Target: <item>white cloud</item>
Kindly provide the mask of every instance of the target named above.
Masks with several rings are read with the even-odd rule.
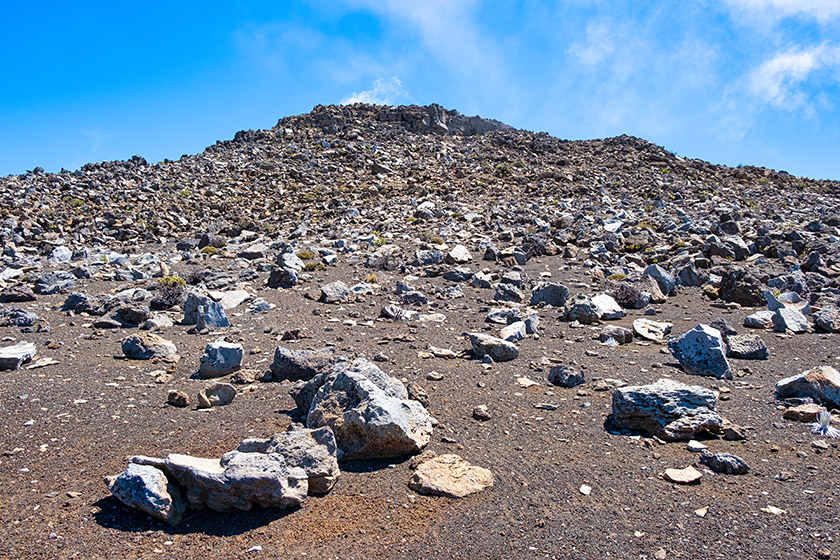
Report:
[[[600,64],[613,54],[615,49],[614,44],[616,39],[615,34],[609,31],[615,27],[603,23],[596,25],[588,25],[586,31],[586,36],[585,41],[577,41],[571,44],[568,50],[568,54],[575,58],[586,66],[596,66]]]
[[[815,20],[823,24],[840,17],[840,0],[724,0],[730,9],[742,17],[744,23],[760,23],[755,19],[775,21],[788,17],[798,17]]]
[[[388,79],[378,78],[373,84],[372,89],[353,93],[341,100],[342,105],[357,103],[365,103],[383,105],[393,105],[410,100],[410,95],[404,87],[398,77],[394,76]]]
[[[777,107],[790,110],[809,105],[808,96],[800,85],[806,82],[813,73],[825,68],[833,68],[840,64],[840,47],[830,47],[823,44],[806,50],[796,50],[780,53],[763,63],[751,72],[748,78],[750,92],[757,97],[771,103]]]

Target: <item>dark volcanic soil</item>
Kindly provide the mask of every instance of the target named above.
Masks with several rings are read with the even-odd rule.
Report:
[[[464,298],[446,299],[435,295],[454,284],[437,274],[451,265],[410,266],[417,248],[463,243],[474,255],[468,267],[489,272],[521,271],[530,286],[542,278],[568,285],[572,293],[600,294],[614,266],[633,268],[632,257],[665,265],[702,257],[704,245],[719,223],[737,221],[748,245],[766,230],[781,253],[737,260],[708,255],[713,273],[746,267],[766,282],[807,257],[806,248],[822,248],[824,288],[837,287],[837,225],[814,232],[806,224],[838,216],[838,184],[806,180],[755,168],[731,169],[680,158],[635,138],[573,143],[479,123],[441,137],[408,117],[381,123],[374,108],[362,107],[280,122],[275,130],[245,133],[198,156],[159,165],[108,163],[75,174],[5,177],[3,217],[19,220],[4,241],[6,264],[23,263],[27,275],[4,283],[32,285],[33,276],[85,263],[48,264],[46,256],[57,245],[160,255],[172,275],[257,269],[255,279],[227,283],[277,306],[266,313],[246,313],[244,305],[227,312],[233,326],[200,335],[177,323],[157,332],[177,345],[181,358],[167,383],[156,383],[151,373],[170,364],[123,359],[119,340],[138,329],[94,330],[95,317],[60,311],[70,291],[104,296],[129,288],[154,288],[157,278],[117,281],[111,264],[64,292],[2,307],[31,310],[50,325],[50,332],[21,333],[21,327],[0,326],[1,347],[27,340],[59,364],[0,372],[0,470],[5,480],[0,517],[0,558],[659,558],[809,558],[838,553],[837,443],[817,449],[809,424],[784,420],[773,388],[778,380],[821,364],[840,368],[839,335],[816,331],[795,335],[758,331],[771,351],[768,361],[732,360],[733,381],[685,374],[665,346],[640,340],[614,348],[598,343],[597,332],[606,322],[573,328],[560,309],[540,307],[540,336],[521,340],[515,361],[487,365],[464,354],[454,359],[424,357],[429,346],[467,351],[466,331],[498,332],[484,320],[495,292],[460,283]],[[179,453],[216,458],[248,437],[267,437],[298,420],[287,382],[240,384],[233,403],[210,410],[167,406],[168,390],[184,390],[192,399],[207,382],[192,378],[205,345],[221,336],[245,346],[244,368],[265,372],[277,346],[313,349],[331,345],[347,356],[388,356],[382,371],[426,389],[430,413],[439,421],[428,450],[455,454],[494,472],[494,487],[459,500],[422,496],[408,488],[410,459],[345,462],[337,486],[324,497],[309,496],[300,510],[263,509],[234,513],[192,511],[174,528],[130,509],[111,496],[102,479],[124,470],[128,456]],[[666,377],[720,391],[719,413],[745,430],[745,441],[703,440],[711,451],[737,454],[751,466],[747,476],[719,475],[705,469],[682,442],[665,443],[644,435],[615,435],[605,428],[613,390],[595,390],[599,378],[615,378],[635,386]],[[254,231],[268,245],[281,239],[298,249],[335,246],[335,239],[357,240],[354,252],[337,252],[337,264],[308,272],[293,289],[267,288],[268,266],[280,249],[271,249],[264,260],[242,262],[233,250],[213,254],[174,245],[212,230],[235,246],[239,228]],[[629,327],[639,317],[672,322],[675,335],[722,317],[741,333],[744,318],[757,309],[711,299],[702,287],[680,287],[665,303],[636,309],[609,323]],[[399,300],[394,287],[408,275],[431,302],[416,309],[445,314],[443,323],[398,322],[379,318],[381,308]],[[541,231],[556,248],[518,265],[509,260],[483,261],[478,241],[488,237],[501,248],[519,246]],[[375,273],[375,292],[340,304],[318,303],[319,286],[336,279],[352,285]],[[603,254],[591,248],[604,239],[602,223],[624,210],[625,241],[644,229],[650,251],[621,242]],[[548,384],[545,358],[575,363],[586,371],[586,383],[570,390]],[[699,485],[679,486],[661,479],[664,469],[692,465],[705,474]],[[357,241],[373,235],[404,249],[395,263],[368,263],[379,244]],[[441,215],[417,215],[417,204],[431,200]],[[486,405],[493,418],[482,422],[471,417],[477,405]],[[281,342],[282,333],[298,328],[306,337]],[[690,228],[670,227],[687,214],[694,219]],[[524,376],[538,383],[525,388],[516,380]],[[303,235],[292,234],[302,222],[310,227]],[[248,158],[274,148],[273,157]],[[811,283],[811,294],[827,293]]]

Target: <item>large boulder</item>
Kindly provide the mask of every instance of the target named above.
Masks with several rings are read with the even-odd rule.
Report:
[[[743,306],[753,307],[762,305],[765,299],[762,294],[766,289],[757,278],[743,269],[737,269],[731,271],[724,275],[720,283],[719,297],[724,301],[737,303]]]
[[[125,471],[118,475],[106,477],[106,484],[113,495],[124,504],[168,523],[173,526],[180,522],[185,511],[187,504],[180,489],[176,484],[168,480],[164,472],[152,466],[130,463]]]
[[[337,364],[330,373],[317,376],[305,384],[298,385],[290,391],[301,409],[306,412],[306,426],[313,429],[328,426],[332,429],[343,459],[391,458],[415,453],[427,445],[431,438],[433,419],[420,403],[409,399],[404,385],[398,380],[388,376],[373,364],[364,359],[358,359],[349,364],[345,362]],[[307,400],[314,386],[318,388],[307,405]]]
[[[719,330],[707,325],[700,324],[690,331],[679,337],[671,337],[668,342],[668,348],[686,372],[693,375],[701,375],[714,377],[720,379],[732,379],[732,373],[731,368],[726,358],[726,348]]]
[[[570,294],[569,289],[562,284],[549,282],[540,282],[532,288],[530,303],[533,306],[544,303],[553,307],[564,307]]]
[[[669,379],[661,379],[650,385],[622,387],[613,392],[611,423],[615,428],[641,432],[660,437],[667,440],[689,440],[704,432],[718,433],[722,431],[724,420],[715,410],[717,396],[714,391],[698,386],[691,386]]]
[[[333,348],[324,348],[313,350],[294,350],[283,347],[277,347],[275,351],[269,374],[270,379],[275,381],[292,380],[290,381],[309,380],[318,374],[330,369],[337,359]]]
[[[471,343],[473,353],[480,358],[488,355],[493,361],[498,362],[510,361],[518,357],[519,351],[517,347],[512,343],[496,337],[482,333],[467,333]]]
[[[220,303],[213,300],[208,296],[195,292],[191,292],[187,296],[184,306],[184,317],[182,321],[182,325],[197,325],[201,319],[204,325],[209,328],[220,327],[228,327],[230,324],[223,307]]]
[[[241,344],[227,342],[222,338],[206,345],[204,353],[200,358],[199,377],[206,379],[220,377],[232,373],[240,368],[244,354],[244,350]]]
[[[146,360],[154,358],[165,358],[176,355],[177,351],[175,344],[158,335],[147,332],[142,332],[137,334],[133,334],[122,339],[121,344],[121,348],[124,355],[129,359]]]
[[[820,366],[781,380],[776,383],[776,392],[779,398],[811,398],[828,405],[835,407],[840,407],[840,372],[829,366]]]

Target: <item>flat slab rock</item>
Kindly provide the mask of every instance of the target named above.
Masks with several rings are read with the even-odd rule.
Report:
[[[776,392],[779,398],[811,398],[835,407],[840,407],[840,372],[829,366],[820,366],[781,380],[776,383]]]
[[[0,371],[11,370],[16,370],[24,363],[30,361],[36,354],[36,347],[35,343],[31,343],[19,342],[18,344],[11,346],[0,348]]]
[[[481,333],[468,333],[467,335],[470,339],[473,353],[478,357],[489,356],[494,362],[503,362],[512,360],[518,357],[519,351],[517,347],[512,343],[497,337]]]
[[[675,468],[666,469],[664,473],[664,480],[678,484],[694,484],[698,483],[702,477],[702,474],[692,466],[681,469],[673,469]]]
[[[416,469],[409,483],[410,487],[419,493],[430,495],[454,498],[461,498],[493,486],[495,480],[490,470],[470,464],[459,456],[454,454],[445,454],[430,459],[420,464]]]

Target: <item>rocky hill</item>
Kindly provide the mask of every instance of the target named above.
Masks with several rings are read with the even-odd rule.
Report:
[[[297,557],[324,558],[830,558],[838,542],[835,479],[840,401],[840,185],[755,167],[730,168],[683,157],[635,137],[569,142],[442,107],[318,106],[309,114],[283,118],[271,130],[243,131],[196,154],[152,164],[139,157],[50,174],[42,170],[1,178],[0,235],[0,469],[8,474],[0,516],[4,536],[0,558]]]

